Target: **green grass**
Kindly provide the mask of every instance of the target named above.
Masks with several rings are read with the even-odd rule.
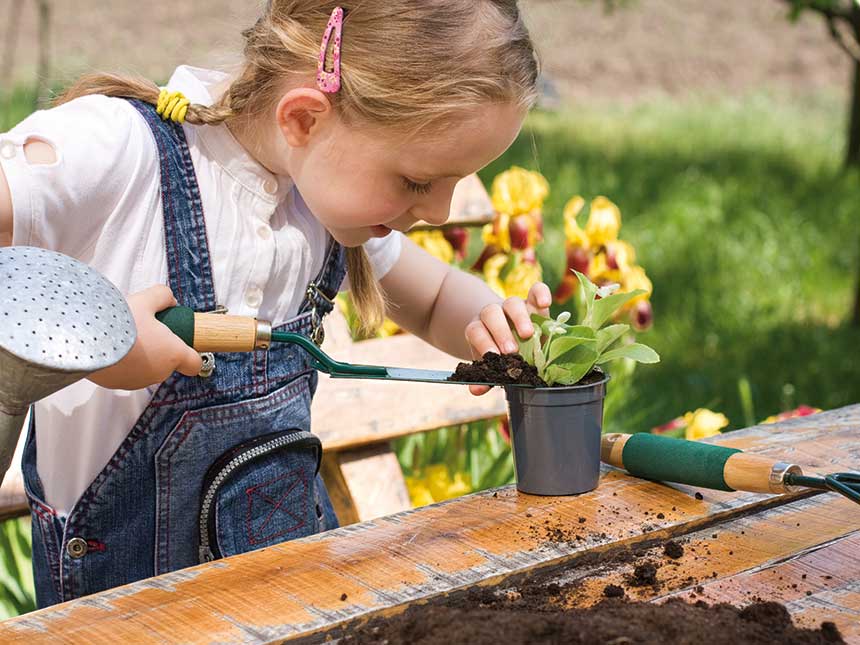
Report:
[[[0,132],[4,132],[10,129],[34,110],[36,105],[36,96],[35,89],[25,87],[16,87],[13,91],[8,93],[0,92]]]

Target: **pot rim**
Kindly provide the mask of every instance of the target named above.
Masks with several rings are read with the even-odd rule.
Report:
[[[549,393],[552,392],[569,392],[579,390],[583,390],[604,385],[611,380],[611,375],[599,367],[595,366],[592,370],[592,372],[596,371],[604,375],[602,380],[586,384],[577,384],[565,386],[535,387],[527,387],[505,386],[505,389],[511,388],[531,392]]]

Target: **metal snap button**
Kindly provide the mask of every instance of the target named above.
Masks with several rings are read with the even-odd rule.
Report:
[[[14,144],[10,142],[4,142],[0,147],[0,156],[6,159],[10,159],[14,157],[16,153]]]
[[[78,559],[83,557],[88,552],[88,546],[87,541],[79,537],[70,538],[66,548],[68,554],[71,558]]]
[[[200,370],[198,376],[203,378],[207,378],[211,376],[215,369],[216,363],[214,354],[210,352],[205,352],[200,354],[202,361],[202,365]]]

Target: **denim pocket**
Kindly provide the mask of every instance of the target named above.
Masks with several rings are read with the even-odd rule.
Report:
[[[321,442],[315,435],[296,429],[261,436],[234,447],[222,454],[208,470],[203,484],[199,515],[199,558],[201,562],[238,554],[316,533],[321,529],[315,484],[322,454]]]

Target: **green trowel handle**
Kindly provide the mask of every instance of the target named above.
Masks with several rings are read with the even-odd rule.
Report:
[[[314,357],[314,367],[335,377],[366,377],[385,378],[388,373],[386,367],[342,363],[331,358],[306,336],[293,333],[273,331],[269,322],[250,317],[210,313],[198,313],[187,307],[175,306],[156,313],[156,318],[168,327],[188,345],[201,352],[244,352],[268,348],[272,342],[283,342],[299,345]]]
[[[609,464],[626,470],[632,475],[651,480],[674,482],[712,489],[732,491],[737,490],[766,493],[783,493],[792,489],[785,483],[785,474],[802,474],[798,466],[720,446],[644,433],[631,435],[621,434],[607,434],[602,437],[601,460]]]
[[[335,377],[384,377],[388,375],[387,368],[378,366],[366,365],[358,365],[337,361],[333,359],[308,338],[302,335],[288,332],[273,331],[272,336],[272,342],[280,342],[297,344],[310,353],[315,360],[316,368]]]

